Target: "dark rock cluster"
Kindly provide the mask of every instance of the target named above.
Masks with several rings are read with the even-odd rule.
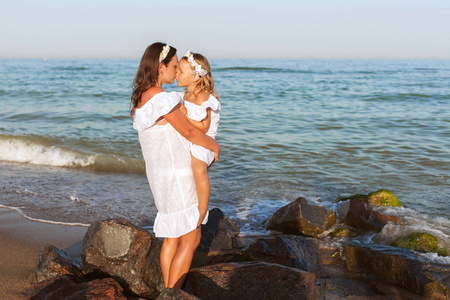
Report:
[[[361,230],[379,231],[388,222],[401,223],[396,216],[385,216],[373,208],[379,205],[399,205],[398,200],[389,191],[383,190],[366,195],[357,195],[343,199],[350,202],[349,208],[342,224],[336,224],[336,213],[319,206],[310,204],[306,199],[300,198],[281,208],[265,222],[266,228],[273,234],[253,240],[244,248],[239,239],[239,227],[219,209],[211,209],[208,223],[202,227],[202,240],[197,250],[183,289],[164,289],[159,262],[159,255],[162,242],[147,231],[122,219],[113,219],[92,223],[83,240],[81,263],[70,258],[64,251],[51,246],[45,246],[39,254],[36,271],[36,282],[29,290],[30,299],[132,299],[137,297],[151,299],[342,299],[358,297],[376,297],[389,299],[401,295],[406,299],[444,299],[450,297],[450,266],[430,262],[416,251],[388,245],[365,245],[355,241],[349,241],[340,249],[319,248],[321,235],[333,225],[335,237],[348,237]]]

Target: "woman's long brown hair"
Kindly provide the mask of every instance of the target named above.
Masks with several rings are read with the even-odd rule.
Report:
[[[159,74],[158,70],[159,64],[159,57],[163,49],[166,44],[160,42],[156,42],[149,46],[148,46],[143,55],[139,65],[138,70],[132,84],[132,90],[130,106],[130,115],[131,119],[133,119],[135,111],[141,99],[142,93],[152,87],[156,86]],[[160,62],[167,66],[170,62],[172,58],[176,55],[176,48],[170,46],[170,49],[165,59]]]

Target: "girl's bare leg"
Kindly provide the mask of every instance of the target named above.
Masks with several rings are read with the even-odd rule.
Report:
[[[200,215],[197,227],[199,227],[206,216],[208,209],[208,205],[210,194],[210,184],[207,171],[207,164],[191,155],[191,165],[196,186],[197,193],[199,201],[198,207]]]
[[[169,280],[167,287],[172,288],[172,287],[181,288],[189,270],[193,257],[195,251],[200,242],[201,234],[200,227],[178,238],[179,242],[177,250],[172,260],[170,265]]]
[[[164,238],[160,253],[160,263],[165,287],[168,287],[169,281],[169,276],[171,264],[174,256],[178,248],[180,242],[179,239],[181,238]]]

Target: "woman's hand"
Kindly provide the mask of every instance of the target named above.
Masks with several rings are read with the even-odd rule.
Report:
[[[197,228],[199,228],[205,218],[208,211],[207,207],[206,209],[202,208],[198,208],[199,212],[199,219],[197,224]]]
[[[217,151],[213,151],[214,155],[214,161],[211,163],[214,163],[218,161],[219,160],[220,150],[220,144]]]

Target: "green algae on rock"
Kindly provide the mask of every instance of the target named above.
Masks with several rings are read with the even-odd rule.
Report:
[[[399,239],[390,245],[425,253],[430,252],[437,253],[442,256],[448,256],[445,250],[439,248],[438,241],[436,237],[428,233],[413,233]]]
[[[334,203],[350,200],[367,203],[376,206],[395,206],[399,207],[403,206],[392,192],[386,189],[382,189],[372,192],[367,195],[358,194],[346,197],[342,197],[335,200]]]
[[[354,233],[348,229],[346,228],[337,228],[330,232],[329,235],[331,237],[353,237],[354,235]]]
[[[368,197],[367,202],[372,205],[377,206],[395,206],[399,207],[403,206],[396,197],[391,191],[384,189],[382,189],[368,194]]]

